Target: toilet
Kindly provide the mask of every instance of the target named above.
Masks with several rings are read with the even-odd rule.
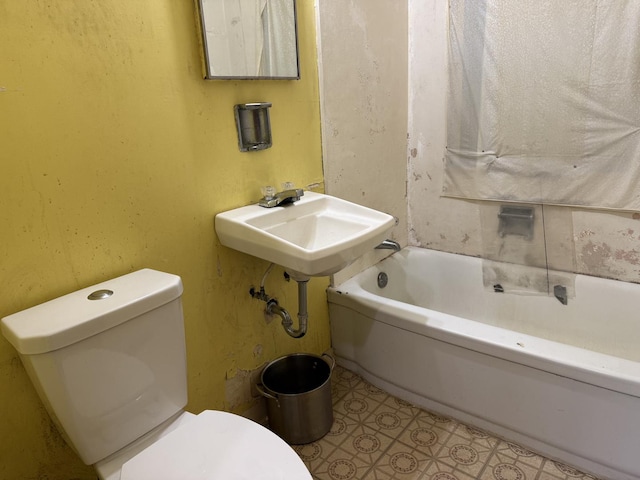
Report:
[[[231,480],[312,480],[310,473],[293,449],[268,429],[246,418],[226,412],[207,410],[195,415],[184,410],[187,400],[186,354],[181,298],[183,289],[180,277],[150,269],[143,269],[61,297],[4,318],[1,322],[2,333],[16,349],[38,393],[54,422],[67,442],[86,464],[94,466],[100,479],[112,480],[178,479],[201,480],[208,479]]]

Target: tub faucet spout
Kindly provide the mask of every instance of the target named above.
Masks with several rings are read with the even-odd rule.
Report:
[[[377,246],[376,245],[375,249],[387,249],[394,250],[394,252],[397,252],[401,250],[401,247],[398,242],[392,240],[386,239],[388,240],[385,240]]]

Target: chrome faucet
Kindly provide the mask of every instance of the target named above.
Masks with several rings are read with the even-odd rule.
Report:
[[[388,240],[385,240],[377,246],[376,245],[375,249],[387,249],[394,250],[394,252],[397,252],[401,250],[401,247],[398,242],[392,240],[386,239]]]
[[[289,204],[298,201],[304,195],[304,191],[301,189],[291,188],[278,193],[265,192],[265,196],[259,200],[259,205],[266,208],[272,208],[278,206]]]

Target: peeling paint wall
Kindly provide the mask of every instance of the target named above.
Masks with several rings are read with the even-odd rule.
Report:
[[[258,200],[262,185],[293,181],[298,185],[323,184],[316,54],[314,6],[309,2],[299,2],[301,81],[203,81],[194,2],[157,1],[61,2],[0,0],[0,210],[0,317],[127,272],[148,267],[180,275],[183,280],[190,411],[197,413],[207,408],[231,410],[242,413],[253,406],[245,373],[290,352],[323,353],[330,345],[325,278],[312,279],[309,286],[309,331],[302,340],[290,339],[277,322],[266,323],[262,311],[265,303],[249,298],[249,288],[260,282],[268,263],[221,246],[214,232],[214,214]],[[93,469],[82,464],[53,427],[12,346],[0,336],[0,479],[95,479]],[[234,103],[270,101],[274,146],[262,152],[241,153],[238,149],[233,107]],[[274,268],[266,283],[267,292],[293,313],[297,311],[297,285],[284,282],[282,269]]]
[[[577,268],[579,272],[605,277],[635,282],[640,282],[640,213],[618,213],[585,211],[575,210],[573,214],[575,250]]]
[[[320,68],[323,117],[323,138],[324,164],[328,191],[396,215],[401,220],[393,233],[395,238],[413,245],[475,256],[492,257],[499,249],[496,229],[488,230],[499,208],[496,204],[441,197],[443,174],[443,156],[446,143],[447,45],[447,0],[359,1],[337,2],[318,2],[320,25]],[[640,214],[605,212],[564,207],[544,206],[545,230],[541,229],[542,215],[537,216],[535,245],[527,245],[527,250],[536,251],[534,256],[523,254],[533,266],[547,262],[551,268],[635,282],[640,282]],[[384,253],[374,253],[335,277],[338,283],[378,260]],[[403,150],[404,160],[400,160],[399,150]],[[400,131],[407,126],[407,136]],[[407,45],[401,39],[407,35]]]
[[[495,245],[494,240],[487,235],[485,218],[498,213],[495,204],[440,197],[443,172],[443,154],[446,144],[447,42],[447,2],[443,0],[411,1],[409,12],[409,154],[408,188],[409,192],[409,239],[411,244],[457,253],[486,257]],[[545,237],[549,266],[558,269],[640,283],[640,214],[610,212],[549,206],[545,208]]]
[[[406,241],[406,130],[407,108],[407,2],[393,0],[317,0],[319,31],[319,64],[322,106],[323,160],[327,193],[394,215],[398,220],[398,225],[391,233],[392,238],[404,245]],[[364,267],[377,258],[388,255],[389,251],[375,251],[335,278],[343,278]]]

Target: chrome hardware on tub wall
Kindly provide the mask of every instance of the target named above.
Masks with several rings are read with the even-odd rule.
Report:
[[[567,289],[565,286],[561,285],[555,285],[554,288],[554,295],[563,305],[567,305],[568,303],[568,298]]]
[[[401,247],[398,242],[388,239],[386,240],[385,240],[377,246],[376,245],[375,249],[387,249],[394,250],[394,252],[397,252],[401,250]]]
[[[533,207],[501,205],[499,215],[499,223],[498,232],[501,238],[507,235],[517,235],[522,236],[527,240],[531,240],[533,237],[534,211]]]

